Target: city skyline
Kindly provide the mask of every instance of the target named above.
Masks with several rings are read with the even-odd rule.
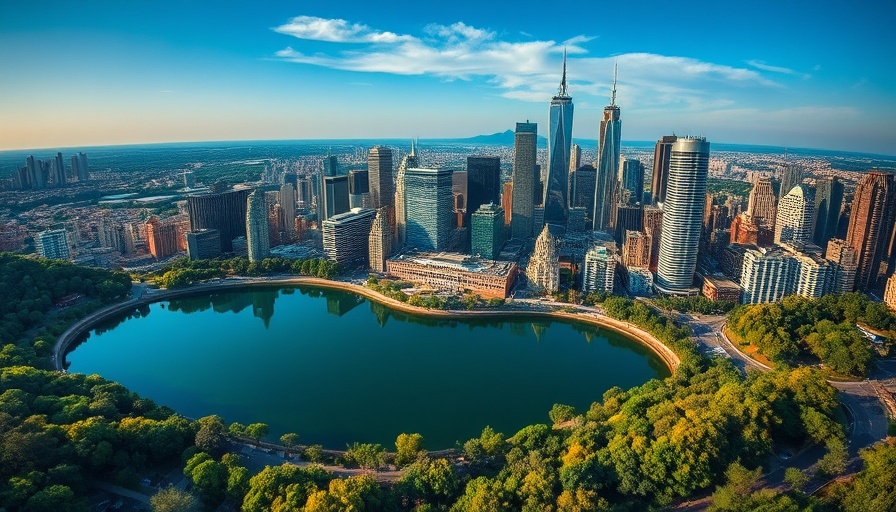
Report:
[[[719,8],[695,3],[686,10],[664,9],[660,21],[631,19],[628,23],[591,23],[593,13],[625,19],[611,7],[580,7],[576,15],[545,23],[535,2],[495,3],[487,6],[462,3],[449,10],[391,10],[354,2],[335,1],[321,6],[286,6],[275,3],[219,9],[211,4],[126,6],[100,2],[87,5],[3,4],[0,14],[0,63],[8,72],[0,88],[0,150],[184,141],[338,138],[456,137],[503,131],[524,118],[548,126],[544,105],[555,91],[564,50],[568,52],[569,93],[578,99],[573,137],[596,140],[601,111],[609,98],[614,64],[619,64],[618,103],[626,112],[626,140],[655,140],[667,133],[701,134],[721,143],[761,144],[891,154],[896,144],[896,85],[886,52],[894,38],[886,28],[893,12],[882,3],[865,9],[835,9],[832,3],[802,12],[798,6],[774,4]],[[648,2],[625,9],[643,13],[661,9],[662,4]],[[760,26],[747,20],[773,8]],[[630,31],[631,23],[640,23],[643,30]]]

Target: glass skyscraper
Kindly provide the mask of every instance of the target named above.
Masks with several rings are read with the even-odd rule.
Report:
[[[660,242],[656,280],[656,286],[662,291],[673,293],[687,292],[692,287],[702,227],[702,215],[706,198],[706,190],[710,145],[704,137],[680,138],[672,145],[666,198],[663,208],[662,232]]]
[[[567,221],[567,210],[569,205],[567,197],[571,146],[572,140],[573,107],[572,98],[567,94],[566,83],[566,58],[564,54],[563,72],[558,94],[552,98],[550,106],[550,128],[549,151],[550,159],[545,183],[544,208],[544,223],[566,227]]]
[[[612,223],[613,210],[616,202],[614,198],[620,157],[621,130],[620,109],[615,105],[616,87],[616,79],[614,71],[614,81],[610,104],[604,108],[599,134],[594,208],[593,227],[594,231],[607,231]]]
[[[423,251],[443,251],[447,246],[452,228],[453,203],[452,188],[452,171],[447,169],[432,169],[410,168],[405,170],[404,176],[406,223],[406,246]]]
[[[511,225],[512,239],[527,239],[533,237],[534,215],[534,193],[536,182],[536,163],[537,123],[516,123],[514,154],[512,174],[512,203]]]

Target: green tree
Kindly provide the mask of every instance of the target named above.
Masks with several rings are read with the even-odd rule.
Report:
[[[255,440],[256,444],[259,444],[261,439],[267,436],[269,432],[269,426],[264,423],[253,423],[245,427],[245,434],[249,437]]]
[[[832,494],[846,512],[882,512],[896,510],[896,481],[893,477],[893,470],[896,466],[896,444],[890,443],[880,443],[861,452],[861,457],[863,461],[863,468],[849,484],[841,484],[840,488],[835,490]]]
[[[323,459],[323,449],[322,445],[316,444],[307,447],[303,453],[303,457],[307,460],[314,463],[320,463]]]
[[[356,442],[347,447],[345,456],[347,460],[354,462],[363,469],[370,470],[378,470],[385,462],[385,448],[379,444],[361,443]]]
[[[548,416],[554,425],[571,420],[575,417],[575,409],[573,406],[561,404],[554,404]]]
[[[160,490],[150,498],[150,502],[153,512],[196,512],[198,509],[198,504],[196,498],[188,492],[180,490],[171,485]]]
[[[395,464],[400,467],[407,465],[416,460],[420,452],[425,450],[423,436],[418,433],[409,434],[401,433],[397,438],[395,443],[396,449]]]
[[[800,469],[793,467],[789,467],[785,469],[784,476],[784,481],[796,490],[801,490],[807,484],[809,479]]]
[[[227,449],[229,444],[225,435],[225,428],[223,420],[218,416],[208,416],[197,421],[200,425],[195,437],[195,444],[199,449],[208,453],[214,456],[221,456]]]
[[[279,439],[281,444],[286,448],[286,456],[289,457],[292,449],[298,446],[299,439],[299,435],[295,433],[287,433],[282,435]]]

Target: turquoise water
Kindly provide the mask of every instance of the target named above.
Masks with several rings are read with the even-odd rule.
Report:
[[[548,412],[554,403],[565,403],[583,412],[611,386],[628,388],[670,373],[659,358],[647,349],[613,332],[594,327],[555,321],[488,320],[434,320],[393,311],[350,293],[312,288],[255,288],[151,304],[113,322],[102,324],[68,354],[69,371],[101,375],[192,418],[218,413],[229,422],[270,424],[272,440],[287,432],[298,432],[302,444],[318,443],[337,450],[354,441],[380,443],[391,448],[398,433],[422,433],[428,449],[443,449],[477,435],[486,424],[509,436],[528,424],[549,422]]]

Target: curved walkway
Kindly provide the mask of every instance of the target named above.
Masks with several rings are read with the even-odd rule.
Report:
[[[673,373],[681,362],[678,356],[668,347],[647,332],[629,323],[619,321],[601,314],[600,309],[581,306],[576,307],[577,313],[553,311],[539,311],[530,306],[525,309],[465,310],[432,310],[415,306],[384,296],[373,290],[362,285],[318,278],[289,276],[266,278],[226,278],[172,290],[159,290],[149,289],[144,285],[139,285],[129,300],[100,309],[77,321],[58,337],[53,349],[52,362],[55,369],[62,372],[65,368],[65,355],[70,345],[98,322],[132,310],[137,307],[182,296],[193,295],[225,289],[252,286],[270,286],[307,285],[345,291],[354,293],[398,311],[421,316],[449,319],[468,317],[487,318],[503,318],[521,316],[561,319],[582,322],[607,328],[630,337],[653,351]]]

